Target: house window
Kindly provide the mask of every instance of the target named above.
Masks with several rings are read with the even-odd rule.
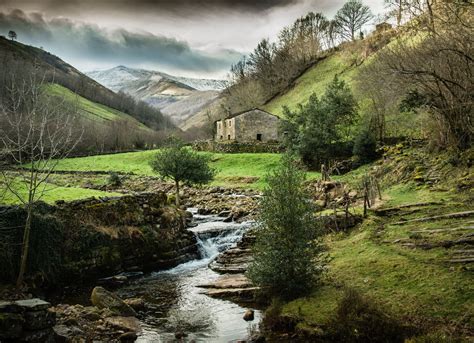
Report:
[[[223,140],[223,136],[221,134],[220,139]]]
[[[230,121],[229,120],[229,125],[227,126],[231,127],[232,122]]]
[[[258,141],[262,141],[262,134],[260,133],[258,133],[256,137],[256,138]]]

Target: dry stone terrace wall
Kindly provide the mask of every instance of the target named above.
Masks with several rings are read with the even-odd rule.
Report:
[[[171,267],[195,258],[198,252],[194,235],[186,229],[186,212],[167,205],[167,198],[165,192],[157,192],[104,199],[91,199],[58,204],[52,207],[42,203],[36,210],[33,222],[30,261],[28,268],[30,282],[38,283],[42,286],[91,280],[125,271],[137,271],[154,270]],[[17,229],[0,238],[2,246],[17,247],[8,251],[1,249],[0,257],[0,279],[13,281],[19,258],[19,249],[16,243],[21,241],[22,225],[25,219],[25,211],[19,207],[2,207],[0,211],[0,222]]]

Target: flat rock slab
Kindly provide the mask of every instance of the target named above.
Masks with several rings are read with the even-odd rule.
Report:
[[[241,274],[246,272],[248,268],[249,267],[245,264],[246,265],[239,264],[233,265],[235,264],[229,265],[231,264],[225,265],[224,265],[212,263],[210,266],[211,270],[212,270],[218,273],[225,274]]]
[[[3,313],[20,313],[22,312],[22,308],[14,302],[2,301],[0,301],[0,312]]]
[[[51,305],[51,304],[43,300],[36,298],[32,299],[22,300],[15,301],[15,304],[21,307],[26,311],[37,311],[44,310],[48,309]]]
[[[105,323],[108,325],[121,330],[128,332],[133,332],[137,333],[141,331],[140,321],[137,318],[133,317],[115,316],[113,317],[109,317],[105,319]]]
[[[233,274],[229,275],[223,275],[221,276],[213,282],[207,284],[199,285],[197,286],[203,288],[222,289],[247,288],[252,286],[251,282],[245,275],[241,274]]]
[[[238,302],[251,302],[255,299],[255,294],[259,289],[259,287],[249,287],[245,288],[233,288],[219,289],[213,288],[215,289],[208,289],[202,293],[211,297],[223,299],[227,299],[232,300]]]

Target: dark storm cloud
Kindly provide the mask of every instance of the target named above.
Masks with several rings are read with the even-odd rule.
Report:
[[[275,8],[294,5],[302,0],[204,0],[108,0],[9,0],[2,0],[2,3],[8,7],[18,7],[19,4],[28,5],[34,4],[49,12],[62,11],[73,11],[76,9],[90,8],[115,10],[119,9],[132,11],[151,10],[162,12],[169,12],[185,14],[192,14],[196,12],[207,11],[212,9],[222,11],[231,10],[229,11],[258,12],[264,12]]]
[[[106,30],[94,24],[79,23],[65,18],[55,18],[47,21],[41,13],[26,14],[20,10],[15,10],[8,13],[0,13],[0,31],[4,34],[12,29],[16,31],[20,41],[43,47],[72,63],[76,61],[93,61],[106,65],[122,64],[155,66],[161,68],[165,67],[187,71],[199,71],[214,72],[226,69],[242,56],[237,51],[221,49],[211,55],[191,48],[187,42],[146,32],[134,32],[123,29]]]

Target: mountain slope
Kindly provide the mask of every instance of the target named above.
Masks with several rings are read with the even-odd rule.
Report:
[[[135,125],[139,129],[147,131],[152,131],[152,130],[129,115],[101,104],[93,102],[76,94],[70,90],[58,84],[50,84],[48,87],[48,93],[58,97],[72,104],[77,104],[80,115],[84,118],[95,122],[99,124],[106,124],[113,121],[126,120]]]
[[[0,37],[0,75],[0,80],[6,79],[13,76],[15,78],[27,75],[31,70],[36,70],[40,72],[38,76],[43,78],[47,82],[51,82],[63,86],[84,98],[95,103],[101,104],[115,110],[123,112],[133,117],[137,120],[156,130],[173,128],[171,122],[157,110],[149,111],[136,110],[134,104],[129,103],[127,107],[123,106],[122,97],[79,71],[59,58],[41,49],[31,46],[26,45]]]
[[[320,96],[324,91],[326,86],[333,80],[336,75],[350,83],[356,71],[356,67],[351,67],[345,62],[340,53],[334,53],[316,64],[294,81],[293,86],[286,92],[272,99],[262,107],[267,111],[279,116],[283,116],[283,106],[287,106],[291,110],[296,110],[298,103],[306,103],[313,92]]]
[[[225,88],[226,82],[222,80],[202,79],[198,79],[179,77],[156,71],[128,68],[124,66],[119,66],[106,70],[89,72],[87,75],[109,88],[115,91],[121,91],[130,95],[137,99],[142,100],[159,109],[171,118],[179,125],[210,104],[213,100],[217,98],[221,90]]]

